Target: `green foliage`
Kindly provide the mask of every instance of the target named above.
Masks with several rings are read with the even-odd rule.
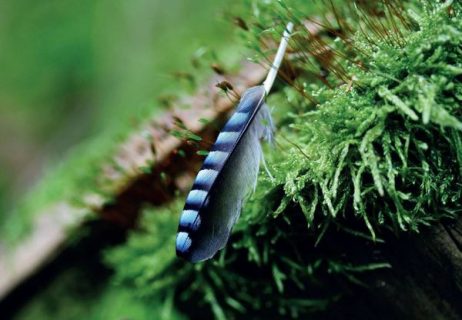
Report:
[[[175,305],[182,312],[200,318],[212,316],[217,319],[248,317],[293,317],[322,314],[345,294],[342,289],[345,282],[359,286],[365,285],[361,280],[362,273],[390,267],[386,260],[374,256],[373,250],[381,245],[381,236],[393,232],[418,232],[421,227],[444,218],[456,218],[461,212],[462,159],[461,100],[462,8],[456,2],[413,8],[411,28],[403,28],[401,41],[389,41],[383,35],[358,33],[355,39],[355,62],[343,61],[344,67],[353,82],[329,89],[302,76],[296,86],[283,86],[281,92],[270,97],[269,104],[276,106],[275,116],[279,125],[279,146],[284,152],[267,152],[270,169],[275,177],[274,182],[262,174],[256,192],[246,205],[227,248],[212,261],[193,265],[175,259],[173,249],[177,218],[182,203],[177,203],[169,209],[146,211],[142,223],[142,232],[134,232],[125,245],[107,253],[107,260],[114,268],[117,282],[130,287],[136,295],[145,298],[152,296],[174,297]],[[271,23],[272,8],[260,12],[258,19]],[[311,94],[319,104],[315,104],[305,94]],[[278,13],[288,10],[277,6]]]

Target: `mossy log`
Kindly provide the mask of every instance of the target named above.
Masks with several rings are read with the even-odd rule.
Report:
[[[169,132],[180,120],[191,133],[199,135],[205,139],[212,139],[217,133],[217,129],[233,106],[234,102],[231,98],[220,93],[216,85],[225,80],[232,83],[237,93],[242,92],[246,88],[260,82],[264,78],[265,68],[249,62],[243,62],[239,73],[232,75],[216,75],[194,95],[177,102],[177,107],[161,116],[146,122],[145,126],[136,130],[128,139],[121,144],[112,161],[104,165],[99,179],[104,181],[108,188],[104,190],[111,201],[107,201],[96,194],[81,194],[81,201],[85,203],[84,208],[63,202],[51,205],[38,214],[33,224],[33,230],[18,244],[11,248],[0,242],[0,300],[55,258],[65,249],[69,234],[69,229],[76,228],[83,223],[88,215],[88,208],[97,213],[101,218],[126,229],[134,227],[141,208],[147,204],[158,206],[172,200],[177,191],[185,188],[200,164],[201,156],[196,153],[197,148],[186,141],[172,136]],[[201,122],[200,119],[209,119],[208,123]],[[186,105],[191,108],[185,109],[181,105]],[[177,150],[184,150],[181,154]]]

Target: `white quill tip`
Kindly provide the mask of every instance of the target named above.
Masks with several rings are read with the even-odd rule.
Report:
[[[272,87],[285,53],[288,43],[290,37],[294,26],[292,22],[289,22],[285,29],[277,52],[273,63],[263,84],[265,89],[266,95],[268,95]]]

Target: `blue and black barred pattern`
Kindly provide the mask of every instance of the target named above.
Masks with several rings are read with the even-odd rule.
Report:
[[[269,111],[264,102],[265,92],[262,86],[257,86],[249,89],[245,92],[235,112],[222,129],[204,162],[187,197],[184,209],[181,215],[176,242],[177,255],[193,262],[209,259],[219,250],[225,246],[232,228],[240,213],[243,202],[251,187],[255,185],[259,166],[262,155],[260,140],[265,139],[271,140],[273,129]]]

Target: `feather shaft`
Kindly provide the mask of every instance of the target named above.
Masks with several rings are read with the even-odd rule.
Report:
[[[282,39],[277,52],[273,63],[264,82],[264,86],[265,88],[266,94],[269,94],[283,59],[288,43],[291,34],[294,26],[292,22],[289,22],[286,27],[284,31]]]

